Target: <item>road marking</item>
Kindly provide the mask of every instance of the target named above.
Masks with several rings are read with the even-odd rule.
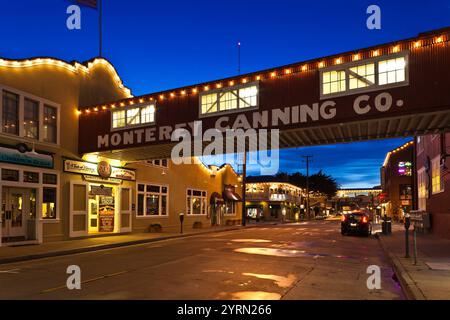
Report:
[[[0,274],[18,274],[20,270],[21,269],[13,269],[9,270],[0,270]]]
[[[115,273],[114,273],[86,280],[81,282],[83,284],[85,284],[93,282],[104,279],[110,278],[116,276],[118,276],[129,272],[127,271],[123,271]],[[67,286],[65,285],[57,287],[48,289],[41,291],[41,294],[43,294],[58,291],[63,289],[67,289]]]

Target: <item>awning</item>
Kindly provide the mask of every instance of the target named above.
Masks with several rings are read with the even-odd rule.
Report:
[[[219,193],[216,192],[212,193],[212,194],[210,198],[210,204],[212,205],[220,203],[224,203],[224,199],[223,198]]]
[[[235,202],[241,202],[242,200],[242,198],[235,192],[235,188],[232,186],[229,185],[225,186],[223,193],[223,198],[228,201]]]

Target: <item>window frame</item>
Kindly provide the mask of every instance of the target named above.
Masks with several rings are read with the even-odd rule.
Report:
[[[169,199],[170,195],[170,189],[169,185],[162,184],[149,182],[140,181],[136,183],[136,206],[135,215],[136,219],[140,219],[163,218],[169,218],[170,212],[169,208],[170,204]],[[147,215],[146,205],[147,207],[146,201],[147,195],[159,195],[159,215]],[[143,210],[143,215],[139,215],[139,195],[144,195]],[[161,215],[162,209],[162,197],[164,194],[166,197],[166,215]],[[159,193],[147,191],[147,186],[156,186],[161,188]],[[139,185],[144,185],[144,191],[139,191]],[[167,188],[167,193],[162,193],[162,188]]]
[[[208,215],[208,206],[209,208],[208,199],[208,194],[207,190],[203,190],[194,188],[186,188],[185,195],[185,200],[186,216],[193,217],[204,217]],[[203,207],[203,200],[205,200],[205,202],[204,202],[206,206],[205,208],[201,207],[200,211],[202,212],[199,214],[193,214],[193,203],[194,202],[190,201],[190,207],[188,211],[187,201],[189,197],[193,197],[200,198]],[[202,196],[193,196],[193,191],[201,192]],[[191,191],[191,195],[187,195],[189,191]],[[205,193],[205,196],[203,196],[203,193]]]
[[[0,124],[3,124],[3,94],[5,91],[19,96],[19,105],[18,114],[19,126],[18,135],[14,134],[6,133],[0,130],[0,136],[6,137],[29,143],[37,143],[49,146],[60,146],[61,132],[61,105],[57,103],[41,97],[36,96],[27,92],[12,88],[8,86],[0,85]],[[29,138],[25,134],[24,116],[25,110],[25,101],[26,99],[34,101],[38,103],[39,124],[38,131],[39,135],[38,139]],[[47,105],[56,109],[56,142],[47,142],[43,140],[44,124],[44,106]]]
[[[237,207],[236,202],[230,201],[226,201],[225,204],[225,209],[224,216],[235,216],[237,212],[236,207]],[[233,210],[233,212],[229,213],[228,212],[228,207],[230,204]]]
[[[217,89],[213,89],[200,93],[198,97],[198,102],[199,106],[198,110],[199,118],[204,118],[216,116],[220,116],[230,114],[259,109],[260,105],[260,81],[254,81],[243,84]],[[239,107],[240,103],[239,102],[240,100],[239,93],[241,89],[251,88],[249,87],[257,87],[256,106],[245,107],[241,108]],[[225,94],[233,91],[237,91],[237,108],[235,109],[223,110],[222,112],[220,109],[220,101],[221,97],[220,94]],[[217,107],[218,111],[207,113],[202,113],[202,97],[213,94],[217,94]]]
[[[354,61],[333,66],[320,69],[319,74],[320,100],[352,95],[354,94],[370,92],[393,88],[407,86],[410,84],[409,77],[409,61],[410,51],[406,50],[397,53],[389,54],[371,58]],[[403,57],[405,58],[405,81],[381,85],[379,85],[379,62],[393,59]],[[348,70],[355,67],[371,64],[375,64],[375,79],[376,83],[372,86],[350,89],[350,82]],[[346,77],[345,76],[346,87],[345,91],[326,94],[323,93],[323,73],[332,71],[345,71]]]
[[[442,193],[445,191],[444,185],[442,168],[441,161],[441,155],[439,155],[431,159],[431,194],[434,195]],[[439,190],[435,190],[435,170],[439,170]],[[437,164],[437,169],[436,166],[436,162]]]
[[[138,128],[156,125],[156,121],[157,107],[156,101],[149,103],[145,103],[132,105],[125,107],[116,108],[111,110],[110,115],[110,126],[111,132],[120,131],[133,128]],[[151,122],[143,123],[141,122],[142,118],[142,111],[149,106],[154,106],[153,121]],[[139,108],[139,120],[140,120],[139,124],[135,124],[129,125],[128,122],[128,110],[136,109]],[[114,127],[114,112],[125,112],[125,125],[120,127]]]
[[[169,159],[155,159],[153,160],[147,160],[143,161],[143,164],[147,166],[152,167],[163,169],[169,169]],[[163,164],[158,165],[153,162],[158,161],[163,161],[166,160],[167,164],[166,166],[162,165]]]
[[[425,167],[421,167],[417,172],[417,187],[418,205],[418,209],[421,210],[426,211],[427,207],[427,200],[429,197],[430,192],[428,183],[427,179],[428,175]],[[422,194],[422,185],[424,189],[423,196]]]

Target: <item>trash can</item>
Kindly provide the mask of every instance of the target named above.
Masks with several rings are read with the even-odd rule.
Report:
[[[388,218],[386,222],[387,233],[388,235],[392,234],[392,219],[390,218]]]
[[[384,216],[383,218],[382,225],[382,232],[384,235],[388,235],[392,233],[392,219],[387,217],[388,216]]]

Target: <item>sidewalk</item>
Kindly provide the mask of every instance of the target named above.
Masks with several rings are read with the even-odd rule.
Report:
[[[186,237],[204,234],[238,230],[240,229],[256,227],[256,225],[251,225],[246,227],[239,226],[217,227],[193,230],[187,230],[184,234],[174,233],[148,233],[130,234],[72,240],[46,243],[38,245],[19,246],[11,247],[0,247],[0,265],[10,263],[44,258],[61,256],[95,251],[153,242]]]
[[[408,299],[415,300],[450,300],[450,240],[438,238],[432,235],[424,235],[418,234],[417,239],[418,254],[417,257],[417,265],[414,265],[413,252],[413,239],[412,232],[410,232],[410,254],[411,258],[405,258],[405,231],[403,225],[397,224],[393,226],[393,234],[389,236],[379,235],[380,242],[385,252],[390,258],[396,274]]]

